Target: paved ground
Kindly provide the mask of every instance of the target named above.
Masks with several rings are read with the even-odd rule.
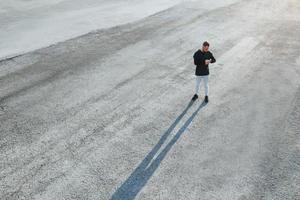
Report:
[[[0,199],[196,199],[279,199],[300,199],[300,36],[300,5],[298,0],[252,0],[248,1],[230,0],[207,5],[200,2],[184,3],[136,22],[95,32],[11,59],[1,61],[0,66],[0,154]],[[210,40],[217,63],[211,66],[210,89],[210,102],[204,105],[201,99],[193,103],[189,101],[193,94],[194,84],[194,69],[192,56],[204,39]]]
[[[171,7],[184,0],[93,0],[53,0],[49,1],[33,0],[10,0],[8,1],[2,1],[0,7],[0,60],[13,57],[22,54],[73,38],[83,35],[95,30],[113,27],[117,25],[123,24],[135,21]]]

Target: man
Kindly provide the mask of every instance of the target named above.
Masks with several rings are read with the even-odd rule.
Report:
[[[195,94],[192,99],[194,101],[198,98],[198,94],[200,86],[200,84],[202,80],[204,81],[205,91],[205,100],[206,104],[208,102],[209,88],[208,84],[209,68],[209,64],[212,63],[216,62],[216,61],[213,55],[209,50],[209,44],[206,40],[202,45],[202,49],[195,52],[193,57],[194,59],[194,64],[196,65],[196,69],[195,73],[196,77],[196,83]]]

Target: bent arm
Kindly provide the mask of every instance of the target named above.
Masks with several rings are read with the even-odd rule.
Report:
[[[211,62],[209,63],[215,63],[216,61],[216,60],[211,52]]]

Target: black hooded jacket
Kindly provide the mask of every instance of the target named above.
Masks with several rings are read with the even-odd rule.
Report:
[[[193,57],[194,59],[194,63],[196,66],[196,68],[195,75],[200,76],[210,75],[209,74],[209,65],[205,65],[205,60],[207,60],[211,59],[211,63],[217,62],[216,61],[213,55],[210,51],[206,52],[201,52],[203,51],[199,50],[195,52]]]

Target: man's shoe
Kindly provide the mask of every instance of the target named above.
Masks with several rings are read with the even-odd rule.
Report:
[[[194,102],[197,98],[198,100],[198,95],[196,94],[195,94],[192,99]]]
[[[205,96],[205,103],[208,103],[209,99],[208,101],[208,96]]]

